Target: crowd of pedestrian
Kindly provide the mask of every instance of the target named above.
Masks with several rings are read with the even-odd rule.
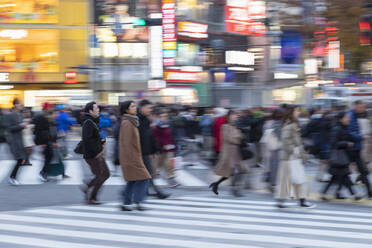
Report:
[[[94,176],[93,180],[85,180],[81,188],[87,204],[94,205],[102,204],[98,199],[100,188],[111,175],[107,162],[107,137],[113,137],[114,142],[112,162],[116,167],[115,175],[122,174],[126,184],[122,194],[123,198],[122,211],[132,211],[131,205],[135,202],[137,210],[146,210],[141,204],[147,195],[153,195],[162,200],[170,196],[154,182],[156,177],[164,177],[171,188],[179,186],[175,171],[183,157],[191,153],[197,153],[199,159],[209,164],[219,179],[209,185],[214,194],[219,194],[219,186],[223,182],[231,178],[231,193],[237,197],[241,197],[247,180],[245,176],[253,167],[265,171],[265,180],[268,189],[274,194],[280,208],[285,208],[287,199],[298,198],[300,208],[311,208],[316,206],[308,201],[310,189],[306,167],[310,161],[316,161],[318,168],[316,179],[325,183],[324,188],[320,191],[322,200],[327,201],[331,199],[326,195],[332,185],[336,184],[335,198],[344,199],[342,188],[346,186],[352,199],[359,200],[365,197],[372,199],[371,185],[368,178],[372,147],[371,123],[364,102],[356,101],[351,109],[343,108],[323,109],[319,107],[308,109],[292,105],[284,105],[273,108],[231,109],[217,108],[199,108],[177,105],[154,104],[148,100],[135,101],[126,101],[115,107],[105,108],[94,102],[88,102],[83,110],[72,110],[68,106],[44,103],[41,112],[35,113],[24,107],[19,100],[15,99],[11,110],[2,109],[0,116],[0,143],[7,143],[16,162],[8,180],[11,185],[18,185],[17,174],[21,166],[32,165],[30,158],[36,145],[41,148],[45,163],[39,174],[40,180],[45,183],[50,175],[60,174],[63,178],[67,178],[63,166],[57,170],[52,161],[71,158],[67,140],[68,134],[73,126],[81,125],[81,141],[74,151],[82,155]],[[365,186],[365,195],[356,193],[354,185],[360,183]],[[353,171],[357,171],[359,175],[354,181],[350,176]]]

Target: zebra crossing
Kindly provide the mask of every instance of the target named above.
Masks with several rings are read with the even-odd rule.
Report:
[[[279,210],[274,206],[275,202],[271,200],[227,199],[208,196],[185,196],[166,200],[149,199],[145,203],[149,210],[144,212],[121,212],[118,207],[120,203],[112,202],[99,206],[75,205],[38,208],[20,211],[0,213],[0,248],[16,247],[23,248],[43,247],[64,248],[97,248],[110,247],[121,248],[132,247],[143,248],[148,247],[199,248],[203,247],[226,248],[304,248],[320,247],[335,248],[371,248],[372,240],[372,213],[365,209],[353,210],[352,206],[346,206],[340,207],[324,204],[313,210],[305,210],[293,207],[287,210]]]
[[[64,160],[65,169],[65,173],[70,177],[62,180],[62,176],[56,177],[52,177],[53,181],[60,185],[78,185],[82,184],[84,178],[91,175],[89,168],[85,161],[80,159],[73,160]],[[34,185],[42,183],[39,178],[39,173],[42,169],[43,163],[43,159],[32,160],[32,166],[22,166],[18,172],[17,179],[21,185]],[[195,168],[181,168],[175,171],[176,177],[175,179],[180,185],[188,187],[206,187],[207,183],[195,175],[192,171],[196,169],[203,169],[208,170],[207,166],[198,163]],[[121,185],[125,184],[122,175],[121,169],[116,167],[108,161],[108,165],[112,175],[105,183],[105,185]],[[14,160],[1,160],[0,173],[0,182],[7,182],[7,180],[15,163]],[[167,181],[161,178],[155,179],[155,180],[158,185],[163,186],[169,185]]]

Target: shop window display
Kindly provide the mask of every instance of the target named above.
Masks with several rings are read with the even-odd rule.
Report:
[[[58,21],[57,11],[58,5],[58,0],[0,0],[0,23],[57,23]]]
[[[26,72],[30,71],[39,72],[59,72],[58,57],[58,30],[49,30],[29,29],[25,30],[19,29],[0,29],[0,71],[13,72]]]

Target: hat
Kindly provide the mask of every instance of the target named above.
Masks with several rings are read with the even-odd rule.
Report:
[[[51,106],[52,105],[48,102],[44,102],[46,103],[43,103],[42,109],[43,111],[48,110]]]

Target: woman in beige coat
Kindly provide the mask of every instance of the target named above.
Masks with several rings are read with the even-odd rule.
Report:
[[[121,104],[120,108],[120,112],[122,116],[122,122],[120,127],[119,146],[119,157],[122,168],[124,178],[127,183],[125,190],[123,192],[124,202],[120,209],[123,211],[131,211],[130,206],[133,202],[137,204],[137,210],[142,211],[146,209],[139,204],[145,199],[149,182],[151,177],[143,162],[138,128],[139,124],[138,118],[136,115],[136,107],[134,101],[126,101]]]
[[[300,202],[300,206],[306,208],[312,208],[316,206],[306,201],[309,191],[308,184],[307,182],[300,184],[293,184],[291,181],[291,160],[300,157],[304,162],[306,159],[306,155],[303,148],[301,139],[300,132],[297,122],[300,112],[297,106],[288,106],[286,110],[284,111],[283,124],[281,136],[282,146],[281,159],[279,167],[278,189],[277,193],[278,205],[279,208],[285,208],[284,202],[291,196],[292,189],[294,192],[296,197]]]
[[[218,188],[219,184],[226,180],[231,176],[233,176],[232,183],[232,193],[236,196],[241,196],[241,195],[238,189],[238,182],[242,176],[243,172],[242,163],[242,158],[239,147],[243,136],[241,131],[237,127],[236,123],[238,116],[234,110],[230,110],[227,115],[227,124],[222,125],[222,150],[219,159],[219,161],[215,169],[215,174],[222,177],[217,181],[212,183],[209,187],[214,193],[218,195]]]

